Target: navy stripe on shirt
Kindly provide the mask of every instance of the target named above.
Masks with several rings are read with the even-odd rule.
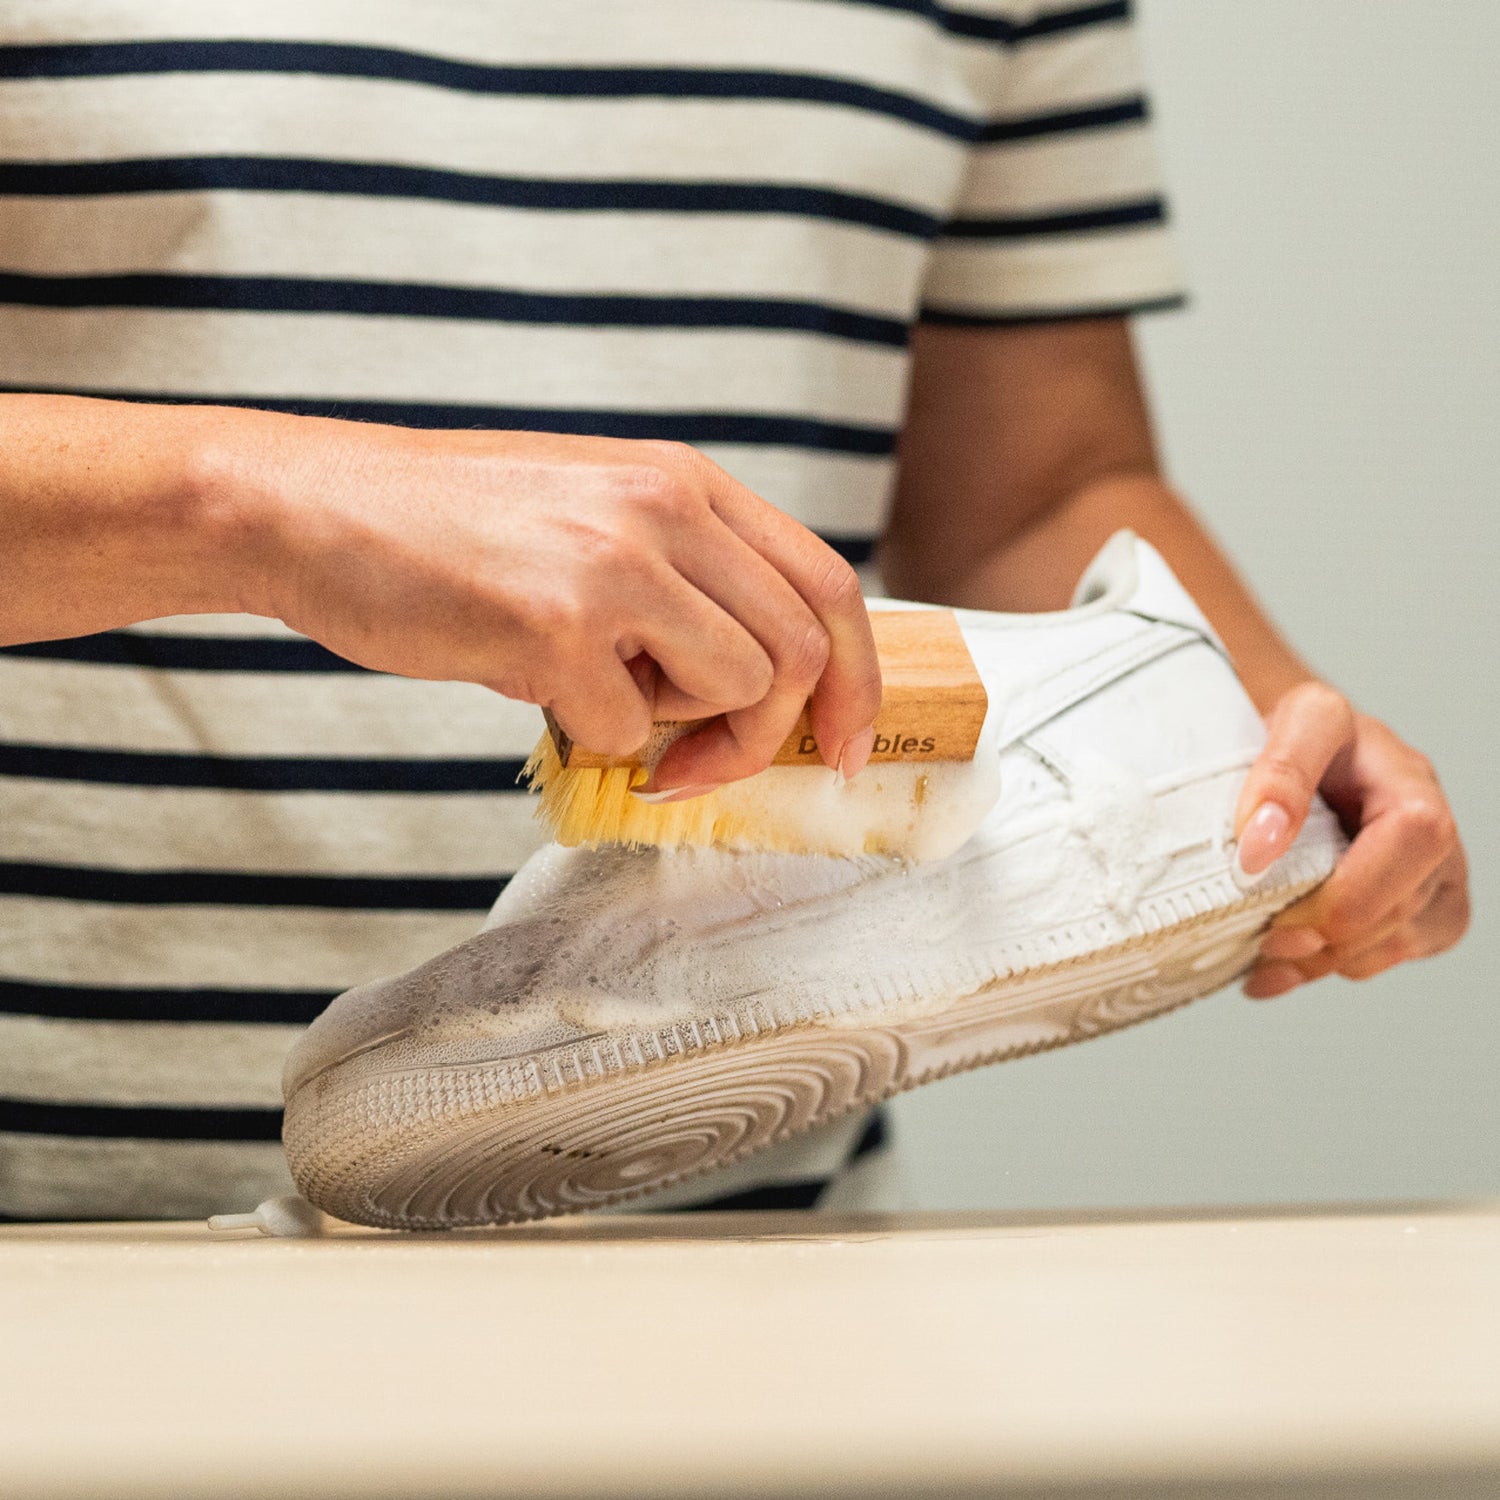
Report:
[[[173,1140],[276,1141],[281,1138],[282,1110],[270,1107],[225,1107],[48,1103],[12,1098],[0,1098],[0,1131],[77,1137]],[[812,1207],[831,1178],[820,1178],[773,1185],[726,1196],[698,1206],[705,1209],[736,1209],[778,1207]],[[851,1156],[851,1161],[869,1152],[862,1139]],[[873,1129],[883,1133],[883,1124],[878,1113],[865,1133]]]
[[[766,1185],[714,1198],[698,1203],[677,1206],[666,1211],[673,1213],[723,1212],[734,1211],[783,1211],[812,1209],[833,1179],[827,1177],[795,1180]]]
[[[81,1137],[251,1141],[280,1139],[282,1112],[279,1108],[49,1103],[0,1097],[0,1130]],[[701,1207],[734,1208],[777,1206],[768,1194],[786,1193],[796,1200],[785,1206],[810,1207],[830,1179],[810,1179],[729,1195]],[[851,1154],[851,1161],[879,1148],[884,1140],[884,1122],[877,1113]],[[875,1145],[865,1144],[874,1131]]]
[[[280,757],[248,757],[185,753],[82,749],[47,745],[0,743],[0,776],[134,786],[158,786],[278,794],[305,792],[427,794],[518,792],[526,790],[519,777],[524,762],[516,758],[474,759],[419,759]]]
[[[1067,130],[1087,130],[1146,117],[1142,100],[1126,115],[1110,105],[1009,120],[977,117],[874,84],[827,75],[740,68],[554,68],[489,65],[396,48],[339,43],[236,39],[185,39],[147,42],[73,42],[0,45],[0,81],[45,78],[111,78],[167,74],[298,74],[417,84],[468,93],[542,99],[709,99],[713,101],[828,105],[902,120],[967,144],[1015,139]]]
[[[791,447],[884,458],[893,453],[896,439],[894,427],[828,421],[813,417],[726,412],[672,412],[501,407],[484,405],[419,402],[393,402],[338,398],[239,396],[6,384],[0,384],[0,393],[62,394],[169,404],[215,405],[376,422],[422,429],[515,430],[676,441],[698,446],[717,443]]]
[[[878,1109],[871,1117],[854,1148],[849,1160],[856,1160],[885,1148],[888,1143],[888,1130],[884,1110]]]
[[[488,64],[404,49],[352,43],[186,37],[154,40],[19,44],[0,48],[0,81],[209,73],[307,75],[401,83],[490,96],[611,99],[640,98],[811,103],[878,113],[966,142],[978,139],[987,122],[901,91],[836,75],[781,70],[707,67]],[[940,12],[945,29],[961,35],[1012,43],[1123,18],[1119,3],[1084,7],[1019,23],[1007,19]]]
[[[0,1131],[80,1137],[216,1141],[279,1141],[282,1111],[278,1108],[244,1108],[73,1104],[47,1103],[0,1097]]]
[[[82,664],[137,667],[158,670],[316,674],[345,673],[380,675],[343,658],[313,640],[293,637],[233,637],[154,634],[130,630],[116,630],[75,638],[0,646],[0,656],[61,661]]]
[[[474,877],[251,873],[202,869],[172,870],[135,870],[11,861],[0,863],[0,895],[130,905],[206,905],[366,910],[487,912],[508,880],[505,874]]]
[[[917,97],[877,85],[835,76],[764,69],[643,66],[528,66],[486,64],[400,49],[367,45],[278,40],[184,38],[168,40],[18,45],[0,48],[0,79],[52,79],[211,73],[306,75],[403,83],[485,95],[564,99],[663,99],[811,103],[856,109],[902,120],[962,141],[975,140],[982,122]]]
[[[546,179],[507,177],[401,164],[254,156],[203,156],[80,162],[0,162],[0,195],[56,197],[232,190],[239,191],[316,193],[440,201],[555,212],[636,212],[790,216],[856,224],[911,238],[930,239],[942,229],[940,217],[910,205],[835,188],[785,183]]]
[[[856,224],[927,241],[941,235],[1013,239],[1102,230],[1166,220],[1160,196],[1043,214],[945,219],[913,206],[828,187],[780,183],[606,181],[501,177],[398,164],[327,161],[303,158],[214,156],[61,163],[0,162],[0,195],[50,197],[185,192],[216,190],[298,192],[433,200],[547,211],[659,212],[688,214],[783,215]]]
[[[0,1014],[31,1016],[73,1020],[174,1023],[307,1025],[335,999],[336,990],[229,989],[214,987],[149,987],[63,984],[31,979],[0,979]]]
[[[965,217],[949,220],[942,233],[950,238],[995,239],[1012,240],[1103,231],[1166,223],[1165,201],[1157,195],[1147,198],[1052,212]]]
[[[1181,309],[1189,302],[1185,295],[1177,294],[1159,298],[1063,308],[1029,308],[1023,311],[997,312],[981,312],[923,306],[918,313],[918,323],[938,325],[979,327],[1054,322],[1072,322],[1109,318],[1124,318],[1137,314]]]
[[[849,308],[784,299],[705,296],[685,297],[542,293],[498,288],[268,276],[156,274],[46,275],[0,272],[0,303],[59,308],[114,308],[328,314],[657,329],[750,329],[803,332],[901,348],[906,343],[907,325],[901,320]]]
[[[1051,111],[1031,116],[987,122],[980,130],[976,141],[981,144],[1002,144],[1061,134],[1077,133],[1146,122],[1149,117],[1149,106],[1144,96],[1138,94],[1088,106]]]
[[[1128,20],[1132,8],[1130,0],[1103,0],[1044,13],[1026,21],[950,8],[930,0],[823,0],[823,3],[860,5],[917,14],[948,33],[968,38],[1016,45],[1097,25]]]

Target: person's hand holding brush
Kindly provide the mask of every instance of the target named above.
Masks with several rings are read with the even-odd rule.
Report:
[[[675,444],[521,432],[428,431],[210,407],[155,407],[47,396],[0,398],[0,532],[5,539],[0,643],[78,635],[167,614],[242,611],[277,617],[360,665],[413,677],[471,681],[548,708],[576,742],[608,755],[638,749],[653,719],[712,718],[712,723],[671,747],[645,792],[688,796],[764,769],[811,697],[813,726],[824,761],[852,776],[867,762],[880,695],[879,664],[854,570],[821,540],[690,448]]]

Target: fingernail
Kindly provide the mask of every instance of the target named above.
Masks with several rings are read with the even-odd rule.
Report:
[[[1282,852],[1291,829],[1291,818],[1286,809],[1275,803],[1267,802],[1260,805],[1247,822],[1240,836],[1236,853],[1236,863],[1240,874],[1255,877],[1268,868]]]
[[[1304,982],[1304,976],[1292,964],[1279,962],[1259,965],[1251,972],[1243,987],[1243,993],[1250,999],[1271,999],[1286,993]]]
[[[853,779],[868,763],[874,746],[875,732],[873,726],[846,741],[839,756],[837,771],[844,781]]]
[[[720,789],[723,783],[706,783],[664,788],[632,790],[631,795],[648,804],[660,804],[688,800],[710,794]]]
[[[1278,960],[1299,960],[1311,957],[1326,947],[1326,939],[1314,929],[1309,927],[1287,926],[1271,928],[1262,939],[1260,953],[1263,958]]]

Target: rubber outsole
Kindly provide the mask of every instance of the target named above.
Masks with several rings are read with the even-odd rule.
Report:
[[[1249,968],[1269,917],[1324,879],[1333,855],[1308,847],[1287,858],[1274,885],[1241,894],[1226,877],[1158,900],[1154,930],[1059,962],[1024,966],[939,1009],[903,1015],[898,999],[888,1015],[722,1017],[650,1032],[614,1035],[502,1060],[380,1072],[369,1054],[340,1064],[303,1083],[288,1103],[285,1137],[293,1174],[306,1197],[339,1218],[384,1228],[434,1229],[524,1221],[618,1204],[722,1167],[846,1113],[950,1074],[1082,1041],[1150,1019],[1221,988]]]

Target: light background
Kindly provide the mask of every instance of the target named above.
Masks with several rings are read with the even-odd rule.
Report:
[[[1129,1032],[934,1085],[898,1102],[896,1119],[913,1207],[979,1207],[1283,1202],[1474,1195],[1500,1193],[1500,951],[1493,918],[1500,892],[1500,602],[1500,5],[1493,0],[1140,0],[1163,156],[1194,295],[1189,312],[1144,320],[1141,334],[1167,462],[1299,647],[1323,673],[1435,759],[1459,818],[1473,864],[1475,925],[1459,950],[1358,986],[1335,978],[1260,1006],[1231,991]]]

